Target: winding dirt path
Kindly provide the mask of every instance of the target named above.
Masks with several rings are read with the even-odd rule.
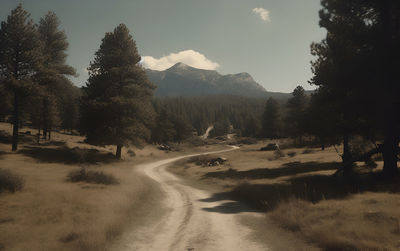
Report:
[[[138,170],[158,183],[162,189],[165,195],[164,206],[168,209],[166,214],[157,222],[137,229],[126,237],[117,250],[179,250],[186,251],[191,250],[195,251],[202,250],[224,251],[245,250],[268,250],[268,247],[264,247],[247,237],[250,233],[250,229],[238,223],[240,214],[229,214],[216,211],[207,210],[207,208],[218,208],[218,206],[229,201],[221,201],[215,202],[206,200],[212,196],[209,192],[197,189],[184,184],[183,180],[168,172],[166,168],[168,165],[180,159],[195,156],[200,154],[192,154],[141,165],[136,168]],[[204,153],[203,154],[209,154],[218,153],[235,150],[237,146],[227,150]]]

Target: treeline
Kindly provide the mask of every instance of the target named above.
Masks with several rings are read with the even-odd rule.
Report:
[[[158,115],[157,124],[154,135],[164,130],[160,139],[156,138],[156,141],[173,141],[177,126],[177,122],[185,125],[180,127],[185,128],[186,133],[183,135],[203,135],[209,126],[214,126],[210,133],[210,137],[222,136],[232,132],[237,136],[259,138],[277,138],[292,137],[301,141],[305,134],[305,115],[308,111],[310,97],[300,85],[294,90],[293,95],[289,100],[277,100],[271,97],[267,100],[260,98],[252,98],[236,96],[226,96],[222,95],[216,96],[194,97],[156,97],[153,102]]]
[[[155,109],[159,115],[155,132],[160,131],[169,123],[173,124],[177,122],[186,124],[187,131],[199,135],[203,135],[209,126],[215,126],[211,132],[211,136],[221,136],[230,133],[235,133],[240,136],[255,137],[259,136],[261,125],[261,117],[264,107],[265,100],[235,96],[222,96],[188,97],[155,97],[154,104]],[[164,122],[166,117],[169,122]]]

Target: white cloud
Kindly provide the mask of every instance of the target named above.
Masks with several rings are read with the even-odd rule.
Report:
[[[255,8],[251,11],[254,13],[259,16],[262,20],[266,21],[270,21],[269,11],[267,9],[261,8]]]
[[[175,64],[180,62],[186,64],[195,68],[210,70],[214,70],[219,67],[219,64],[208,59],[202,54],[196,51],[192,50],[185,50],[177,53],[172,53],[167,56],[162,57],[157,59],[151,56],[143,56],[141,62],[143,67],[161,71],[169,68]]]

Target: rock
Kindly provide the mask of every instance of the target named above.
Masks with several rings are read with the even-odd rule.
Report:
[[[171,151],[171,147],[170,146],[165,144],[161,144],[158,148],[160,150],[167,151]]]
[[[216,166],[223,165],[227,160],[226,158],[222,157],[218,157],[213,159],[212,159],[208,162],[208,166]]]

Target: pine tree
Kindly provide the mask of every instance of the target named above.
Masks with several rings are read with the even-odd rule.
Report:
[[[172,119],[174,126],[175,131],[175,135],[174,140],[178,142],[179,143],[183,140],[188,138],[193,135],[192,134],[193,128],[186,118],[182,117],[184,116],[175,115]]]
[[[51,104],[51,102],[55,100],[55,96],[64,95],[59,91],[62,90],[62,85],[69,84],[63,78],[68,75],[71,76],[76,74],[75,69],[66,64],[68,44],[67,38],[65,32],[59,29],[60,21],[54,12],[48,12],[44,17],[40,19],[38,30],[43,46],[43,66],[42,70],[38,75],[39,82],[42,86],[43,106],[43,134],[46,139],[48,134],[50,140],[50,132],[52,125],[56,125],[56,122],[59,120],[58,115],[57,105]]]
[[[267,138],[278,138],[279,136],[280,126],[281,128],[279,109],[279,105],[277,101],[271,97],[267,100],[264,111],[262,119],[262,136],[266,137]]]
[[[303,87],[297,86],[294,90],[292,94],[293,96],[289,99],[287,103],[288,113],[286,119],[286,129],[288,134],[292,137],[301,141],[301,138],[305,130],[304,126],[305,118],[305,112],[307,105],[308,99],[306,95]]]
[[[139,64],[141,58],[137,50],[135,42],[130,34],[128,29],[124,24],[120,24],[113,32],[106,32],[99,49],[95,54],[95,60],[90,64],[89,71],[89,78],[86,85],[83,89],[82,112],[82,127],[89,143],[104,145],[117,145],[116,156],[120,159],[122,147],[131,144],[139,144],[150,138],[150,129],[153,123],[154,111],[151,103],[154,87],[147,77],[144,70]]]
[[[79,104],[81,96],[81,92],[80,88],[76,87],[68,79],[64,79],[65,83],[63,84],[61,89],[62,95],[58,96],[59,97],[58,104],[59,104],[60,116],[61,128],[70,132],[71,134],[73,129],[78,129],[79,124],[80,108]]]
[[[1,22],[0,37],[0,75],[7,87],[11,91],[13,98],[13,127],[12,150],[16,151],[18,147],[18,138],[21,110],[20,111],[22,99],[27,96],[35,90],[35,86],[32,77],[38,70],[41,65],[41,45],[36,28],[27,11],[22,8],[21,4],[16,9],[12,10],[11,15],[7,16],[7,21]]]

